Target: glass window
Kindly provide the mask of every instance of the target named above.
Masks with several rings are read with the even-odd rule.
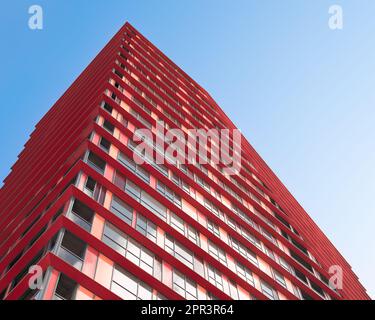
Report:
[[[251,242],[260,249],[262,249],[262,246],[260,240],[258,239],[250,233],[243,229],[245,228],[241,227],[241,233],[245,238]]]
[[[125,188],[126,180],[125,178],[120,172],[116,171],[114,177],[114,184],[122,190],[126,189]]]
[[[111,290],[116,294],[123,299],[128,300],[152,300],[152,288],[141,281],[135,277],[125,270],[117,266],[115,266],[113,273],[112,281],[111,286]]]
[[[125,255],[125,253],[127,245],[127,239],[126,235],[122,233],[122,232],[112,225],[108,223],[106,223],[104,229],[103,235],[101,240],[123,256]]]
[[[235,230],[237,230],[237,226],[236,222],[232,219],[228,217],[228,221],[227,221],[229,226]]]
[[[289,272],[291,272],[291,267],[283,258],[279,257],[279,261],[281,266]]]
[[[133,171],[135,172],[136,168],[136,163],[128,157],[122,153],[120,152],[118,156],[118,160],[128,168]]]
[[[132,224],[133,216],[133,208],[126,204],[115,196],[114,195],[112,200],[111,207],[111,211],[124,221],[130,225]]]
[[[235,300],[239,300],[239,297],[237,285],[232,281],[230,279],[229,282],[230,296]]]
[[[209,282],[216,286],[218,288],[223,291],[223,282],[221,273],[213,267],[212,266],[208,266],[208,278]]]
[[[217,225],[211,221],[209,219],[207,222],[207,226],[210,231],[217,236],[220,237],[220,231],[218,225]]]
[[[188,300],[196,300],[198,296],[197,291],[197,284],[193,281],[189,279],[184,275],[176,270],[174,270],[173,273],[173,290],[175,291]]]
[[[237,274],[247,282],[253,286],[254,286],[254,281],[252,273],[249,269],[240,263],[238,262],[236,262],[236,270]]]
[[[137,243],[136,243],[133,241],[129,240],[126,253],[126,258],[127,258],[134,263],[138,265],[140,264],[140,258],[141,250]]]
[[[108,104],[105,102],[104,101],[103,108],[104,109],[111,114],[113,110],[113,107],[112,107]]]
[[[103,137],[101,137],[100,142],[100,144],[99,144],[102,149],[107,152],[109,152],[111,144],[108,140]]]
[[[171,213],[171,224],[172,226],[183,234],[184,234],[185,227],[184,226],[184,221],[179,217],[173,213]]]
[[[78,269],[81,270],[87,246],[85,242],[69,231],[65,231],[61,244],[58,250],[58,256]]]
[[[102,241],[111,247],[132,262],[140,267],[145,271],[152,275],[156,273],[160,273],[161,265],[161,261],[150,251],[141,245],[136,241],[112,225],[108,223],[105,226]]]
[[[112,134],[114,133],[114,129],[115,129],[114,125],[109,122],[108,120],[105,120],[103,124],[103,128],[104,128]]]
[[[230,237],[230,241],[232,245],[233,248],[239,253],[248,259],[249,261],[258,266],[258,262],[256,254],[251,251],[251,250],[247,248],[242,244],[237,241],[237,240]]]
[[[86,205],[80,201],[76,199],[75,198],[74,203],[70,214],[68,215],[70,219],[83,228],[90,233],[92,221],[94,216],[94,211]]]
[[[151,300],[152,298],[152,290],[149,286],[142,283],[143,284],[139,284],[138,289],[138,299],[141,300]]]
[[[200,245],[200,241],[199,234],[193,227],[189,226],[187,226],[187,235],[188,239],[195,243],[195,244],[199,246]]]
[[[152,197],[147,194],[148,193],[143,192],[142,195],[142,204],[146,206],[149,210],[155,213],[160,216],[165,220],[166,218],[166,211],[167,211],[166,207]]]
[[[261,281],[261,287],[263,294],[265,294],[269,299],[274,300],[278,300],[278,295],[277,293],[270,285],[263,281]]]
[[[156,164],[156,168],[164,175],[167,177],[168,177],[168,169],[165,165],[161,164]]]
[[[118,158],[118,160],[128,168],[144,180],[145,182],[149,183],[150,181],[150,174],[144,169],[139,165],[137,164],[131,159],[125,155],[121,153],[119,153]]]
[[[208,241],[208,247],[209,253],[222,263],[225,265],[227,265],[227,261],[225,252],[220,248],[216,245],[210,241]]]
[[[173,202],[178,206],[180,207],[182,206],[181,197],[170,189],[170,188],[163,184],[162,182],[158,181],[157,182],[157,190],[162,194],[168,199]]]
[[[136,174],[137,172],[138,176],[142,178],[145,182],[150,183],[150,176],[149,172],[145,170],[145,169],[138,165],[137,164]]]
[[[194,256],[192,252],[177,242],[175,239],[168,235],[166,235],[165,240],[165,250],[169,253],[171,254],[186,265],[193,269],[193,264]]]
[[[136,229],[148,238],[154,242],[156,242],[156,236],[157,232],[156,229],[156,225],[146,218],[140,214],[137,214],[137,218]]]
[[[275,270],[273,270],[274,279],[280,284],[284,287],[286,288],[287,287],[286,284],[284,276]]]
[[[272,242],[276,244],[277,244],[277,241],[276,240],[269,232],[262,228],[261,230],[264,236]]]
[[[91,197],[94,193],[96,185],[96,181],[94,180],[90,177],[88,177],[85,184],[85,191],[87,191],[87,192]]]
[[[55,292],[53,299],[54,300],[72,300],[76,297],[75,296],[77,285],[77,283],[73,280],[61,273],[59,277],[59,279]]]
[[[88,164],[89,164],[97,171],[102,174],[104,174],[105,169],[106,165],[106,162],[96,155],[94,153],[90,152],[88,158]]]
[[[267,247],[265,247],[265,251],[268,256],[272,259],[275,260],[275,256],[272,250],[271,250]]]
[[[126,181],[126,185],[125,190],[128,194],[135,198],[139,200],[141,197],[141,189],[134,183],[128,179]]]

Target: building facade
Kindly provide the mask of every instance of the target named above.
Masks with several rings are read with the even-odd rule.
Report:
[[[158,163],[147,157],[144,164],[137,162],[134,152],[141,158],[135,133],[137,129],[148,129],[155,137],[157,124],[162,124],[166,130],[177,129],[187,133],[189,129],[235,129],[234,125],[205,90],[188,76],[127,22],[40,121],[5,181],[0,193],[0,299],[152,299],[198,299],[202,300],[223,299],[293,299],[369,299],[368,295],[349,265],[247,141],[241,139],[241,169],[238,174],[228,175],[223,173],[223,163],[213,161],[192,164],[169,161]],[[161,152],[152,139],[142,139],[156,153]],[[209,148],[210,159],[219,157]]]

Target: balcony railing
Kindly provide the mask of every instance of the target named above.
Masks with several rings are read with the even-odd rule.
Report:
[[[81,270],[82,269],[83,261],[81,258],[69,250],[61,246],[58,251],[58,256],[62,259],[70,264],[79,270]]]
[[[91,223],[90,223],[72,211],[68,214],[68,218],[74,222],[88,232],[92,231],[91,230]]]

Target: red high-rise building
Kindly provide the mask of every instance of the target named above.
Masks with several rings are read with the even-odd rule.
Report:
[[[236,129],[234,125],[204,89],[195,82],[127,22],[37,125],[1,189],[0,200],[0,299],[287,299],[369,299],[368,295],[349,265],[247,141],[242,139],[240,174],[224,176],[221,164],[187,164],[167,162],[159,165],[151,160],[144,164],[138,164],[133,160],[134,130],[148,127],[155,135],[157,124],[162,122],[167,129],[176,128],[185,131],[194,128]],[[330,269],[336,272],[338,288],[329,287]],[[44,287],[37,286],[37,271],[43,271]]]

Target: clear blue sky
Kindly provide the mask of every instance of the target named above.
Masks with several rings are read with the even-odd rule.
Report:
[[[2,146],[0,161],[0,179],[5,177],[36,123],[61,95],[125,21],[129,21],[197,81],[211,93],[270,166],[348,260],[372,296],[375,297],[375,242],[374,238],[375,214],[375,127],[375,43],[375,1],[321,0],[193,1],[149,0],[139,1],[73,1],[9,0],[3,1],[0,11],[0,31],[2,46],[0,53],[1,126]],[[32,32],[28,27],[28,6],[39,3],[44,8],[44,30]],[[344,11],[344,30],[334,32],[328,28],[328,7],[333,4],[341,4]]]

